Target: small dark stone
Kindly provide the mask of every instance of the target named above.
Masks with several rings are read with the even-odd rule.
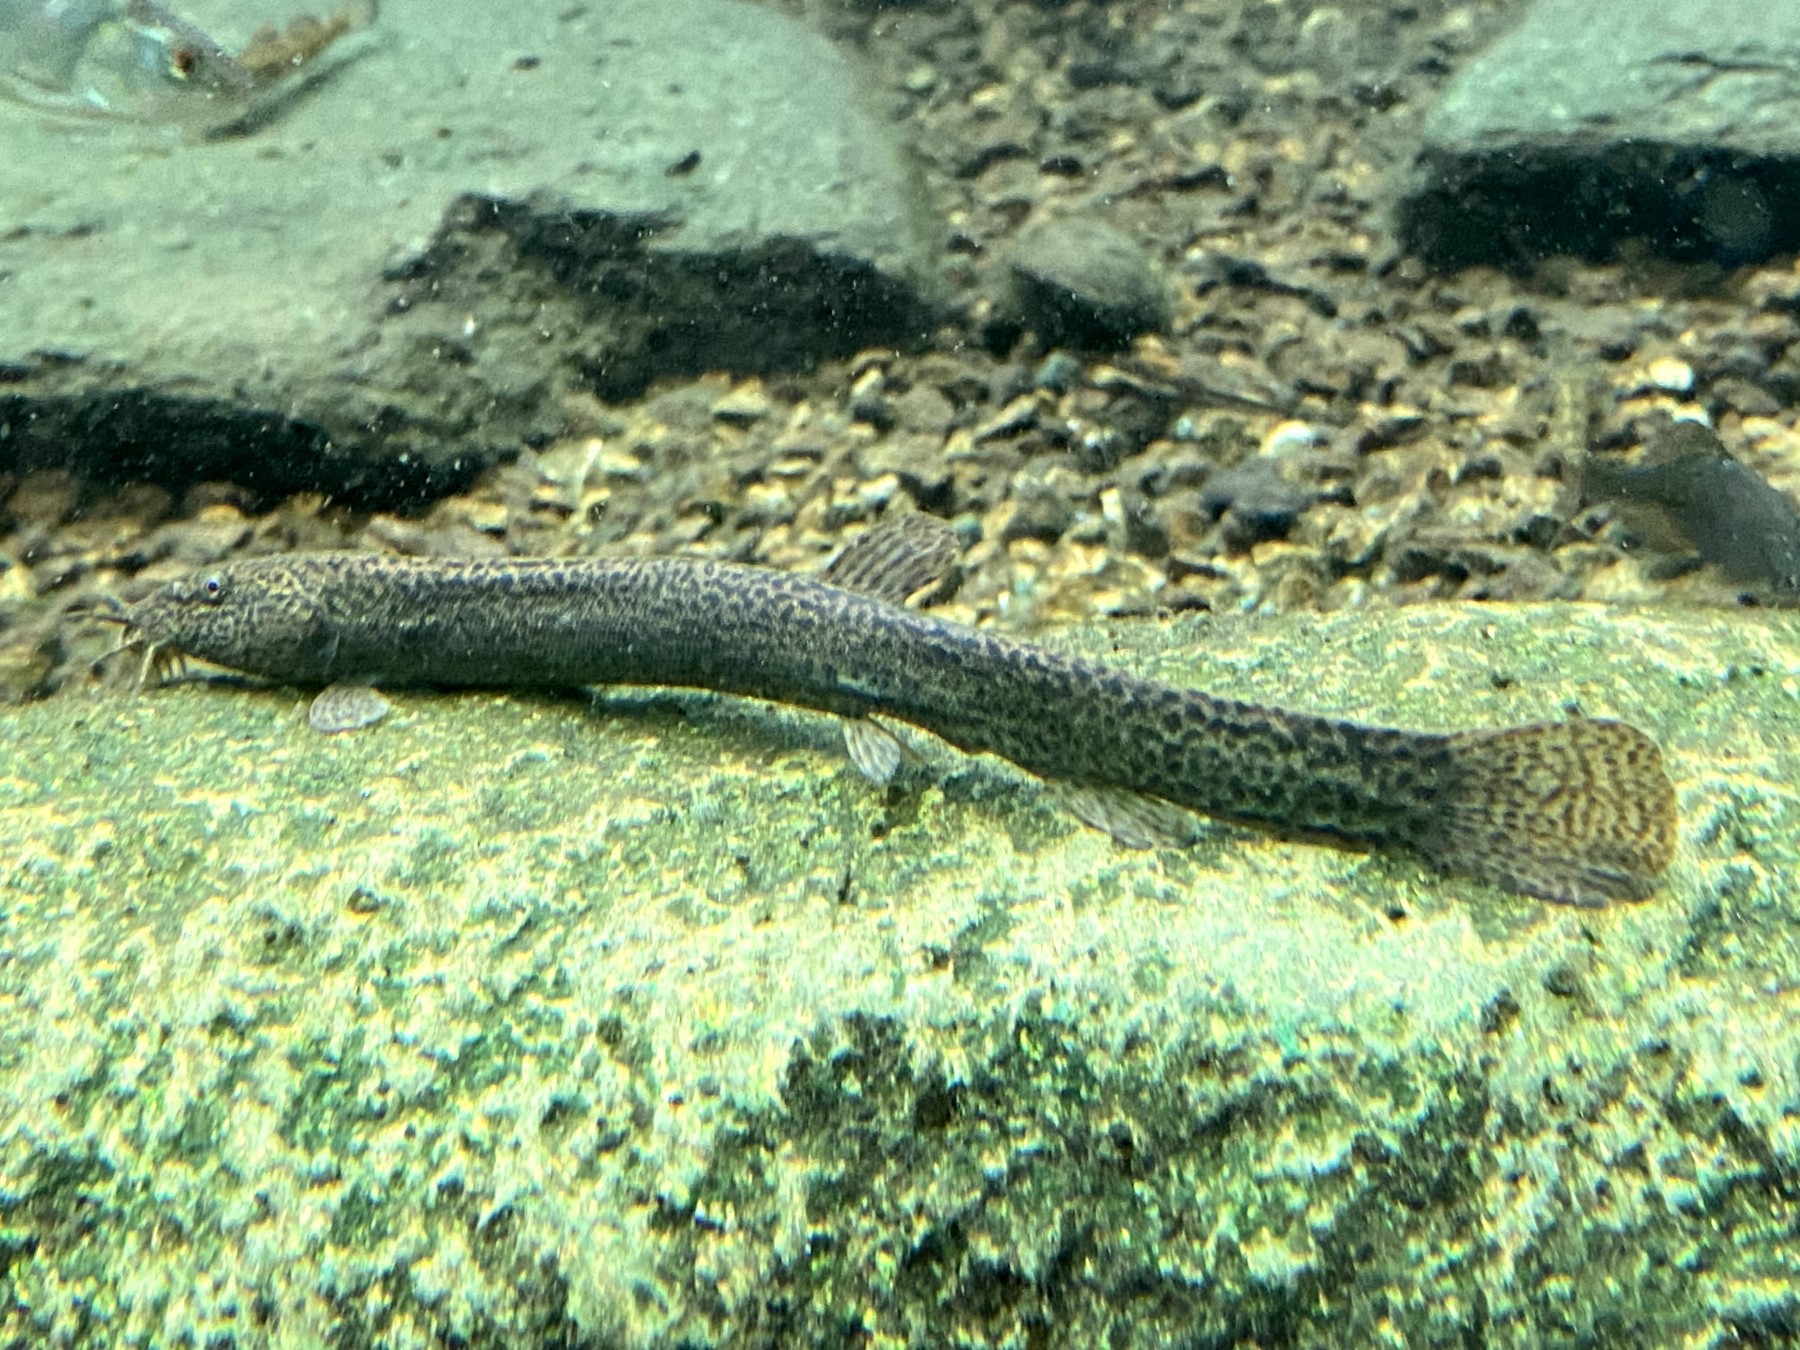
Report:
[[[1502,989],[1482,1010],[1480,1025],[1483,1033],[1489,1035],[1499,1034],[1515,1023],[1522,1009],[1508,989]]]
[[[1599,336],[1596,341],[1596,348],[1602,358],[1611,361],[1623,361],[1628,359],[1636,352],[1641,336],[1633,329],[1621,325],[1613,331]]]
[[[1074,510],[1062,492],[1042,479],[1021,475],[1013,485],[1013,512],[1002,530],[1002,538],[1008,542],[1028,538],[1054,544],[1069,529],[1075,518]]]
[[[1580,973],[1569,963],[1564,962],[1556,965],[1546,972],[1543,979],[1544,988],[1558,997],[1573,998],[1581,992],[1583,982]]]
[[[1120,493],[1126,546],[1131,552],[1146,558],[1158,559],[1168,556],[1170,549],[1170,539],[1168,531],[1144,498],[1136,491]]]
[[[1502,331],[1505,336],[1524,342],[1534,342],[1540,339],[1541,332],[1537,319],[1530,309],[1523,306],[1514,308],[1507,317],[1502,327]]]
[[[1058,351],[1047,357],[1037,369],[1033,380],[1037,387],[1060,393],[1070,390],[1080,376],[1082,367],[1079,359],[1066,352]]]
[[[1223,165],[1216,163],[1203,163],[1177,173],[1167,180],[1168,187],[1175,191],[1189,191],[1207,188],[1226,189],[1232,184],[1229,172]]]
[[[1369,82],[1360,81],[1352,86],[1352,97],[1363,106],[1379,112],[1386,112],[1405,102],[1406,95],[1403,88],[1396,84],[1381,80]]]
[[[1354,438],[1353,448],[1356,453],[1363,454],[1400,445],[1418,437],[1426,427],[1425,419],[1417,414],[1405,413],[1388,416],[1360,431]]]
[[[1029,158],[1036,125],[1023,114],[1014,113],[998,117],[980,126],[969,151],[955,165],[954,171],[958,177],[973,179],[994,165],[1008,160]]]
[[[1285,537],[1301,514],[1317,501],[1317,492],[1290,482],[1281,474],[1278,461],[1265,456],[1253,458],[1238,466],[1216,472],[1207,481],[1199,496],[1200,509],[1215,519],[1222,519],[1224,543],[1233,550],[1243,551],[1257,543]]]
[[[1717,358],[1711,372],[1716,377],[1755,381],[1770,369],[1769,355],[1755,343],[1740,342],[1734,344]]]
[[[850,406],[850,413],[853,420],[870,426],[881,432],[891,431],[896,424],[897,416],[892,402],[880,391],[871,391],[853,396]]]
[[[956,411],[951,399],[934,385],[919,384],[908,389],[894,400],[894,411],[898,425],[909,430],[935,435],[943,435],[955,421]]]
[[[1744,380],[1727,378],[1714,382],[1711,393],[1724,405],[1744,416],[1768,417],[1777,414],[1784,405],[1770,393],[1757,385]]]
[[[1498,351],[1490,351],[1479,357],[1469,357],[1456,359],[1451,363],[1448,376],[1450,384],[1489,389],[1502,387],[1509,382],[1508,364]]]
[[[1110,472],[1140,446],[1141,442],[1126,434],[1122,429],[1111,426],[1095,426],[1085,428],[1072,440],[1070,447],[1080,468],[1085,472],[1097,474]]]
[[[1518,542],[1540,550],[1549,550],[1563,529],[1563,521],[1558,517],[1542,513],[1533,513],[1517,523],[1513,530],[1513,538]]]
[[[1404,346],[1408,354],[1414,361],[1422,363],[1444,354],[1451,349],[1451,344],[1427,327],[1414,323],[1402,323],[1394,327],[1394,334]]]
[[[1483,451],[1471,456],[1461,467],[1454,478],[1458,484],[1483,480],[1498,480],[1504,477],[1505,467],[1499,455],[1491,451]]]
[[[953,480],[951,471],[939,452],[940,437],[927,433],[901,430],[875,439],[858,447],[854,455],[858,474],[870,479],[893,472],[909,496],[922,507],[937,509],[946,508],[951,501]]]
[[[1049,346],[1115,350],[1142,333],[1165,329],[1173,317],[1168,290],[1158,269],[1137,242],[1098,220],[1069,219],[1048,222],[1023,232],[1011,248],[1014,300],[1024,322]]]

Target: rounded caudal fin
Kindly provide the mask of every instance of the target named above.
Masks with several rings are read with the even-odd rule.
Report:
[[[1432,835],[1419,845],[1434,862],[1549,901],[1590,907],[1648,897],[1673,855],[1677,832],[1676,800],[1657,745],[1648,735],[1625,723],[1579,718],[1564,722],[1452,735],[1453,765],[1439,786],[1444,793]]]

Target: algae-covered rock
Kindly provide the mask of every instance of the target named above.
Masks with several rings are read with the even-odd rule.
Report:
[[[0,729],[0,1343],[189,1346],[659,1345],[1658,1344],[1774,1334],[1800,1317],[1792,1273],[1800,1115],[1796,854],[1800,825],[1800,620],[1754,613],[1630,613],[1558,605],[1113,626],[1060,640],[1213,691],[1417,726],[1498,725],[1581,709],[1631,719],[1662,739],[1685,812],[1680,856],[1653,901],[1603,912],[1557,910],[1385,855],[1364,856],[1216,827],[1192,851],[1129,853],[1073,821],[1028,778],[919,738],[924,758],[884,794],[844,765],[826,720],[708,696],[619,691],[594,700],[398,695],[398,716],[367,734],[316,737],[296,691],[197,686],[5,710]]]

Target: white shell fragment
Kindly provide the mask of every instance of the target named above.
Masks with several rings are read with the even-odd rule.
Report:
[[[381,721],[392,709],[392,705],[378,690],[366,685],[333,684],[319,693],[309,707],[308,725],[317,732],[332,734],[360,729]]]

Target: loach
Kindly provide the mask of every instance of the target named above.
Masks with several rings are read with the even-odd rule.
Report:
[[[153,671],[184,655],[276,680],[325,687],[310,715],[319,730],[344,730],[377,719],[387,707],[371,687],[554,687],[623,683],[694,687],[788,703],[846,716],[850,755],[869,777],[884,780],[899,759],[898,746],[869,713],[923,727],[965,751],[996,753],[1037,774],[1073,783],[1076,811],[1131,844],[1167,839],[1168,803],[1275,831],[1339,844],[1412,851],[1435,865],[1552,901],[1587,906],[1647,896],[1672,855],[1676,832],[1675,798],[1655,741],[1628,724],[1590,719],[1443,735],[1374,727],[1218,698],[909,610],[898,601],[938,579],[954,562],[953,536],[941,522],[909,515],[864,534],[817,578],[697,559],[437,560],[339,554],[292,555],[237,562],[173,582],[111,615]]]

